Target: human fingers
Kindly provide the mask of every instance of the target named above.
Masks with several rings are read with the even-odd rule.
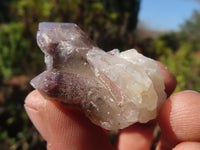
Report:
[[[117,149],[122,150],[133,150],[131,149],[138,150],[149,150],[152,144],[153,139],[154,141],[154,137],[153,132],[156,124],[153,120],[152,122],[145,124],[136,124],[124,129],[120,131],[118,140],[117,145]],[[176,80],[173,74],[168,70],[166,66],[159,62],[157,62],[161,69],[164,81],[166,94],[169,95],[172,93],[176,86]]]
[[[28,95],[25,101],[25,108],[30,118],[37,129],[41,134],[47,142],[47,146],[48,150],[64,150],[68,149],[73,150],[80,150],[84,149],[91,150],[97,149],[101,150],[103,149],[107,150],[111,150],[112,148],[111,144],[110,144],[107,136],[101,128],[94,125],[89,121],[79,109],[61,106],[60,103],[44,99],[39,92],[35,90]]]
[[[153,133],[156,123],[157,122],[153,121],[146,124],[141,124],[137,123],[124,129],[119,132],[119,136],[116,147],[117,149],[118,150],[149,150],[152,144],[152,142],[154,138]]]
[[[194,142],[190,141],[192,142],[183,142],[174,147],[172,150],[200,150],[200,142]]]
[[[161,129],[161,133],[162,135],[157,148],[159,150],[165,150],[170,149],[178,143],[180,142],[187,141],[200,141],[200,112],[199,114],[200,108],[200,95],[198,92],[192,91],[184,91],[171,95],[165,102],[162,107],[158,118]]]
[[[60,149],[64,145],[69,145],[70,142],[66,143],[64,140],[60,140],[60,138],[62,139],[66,139],[66,137],[61,137],[65,135],[66,134],[59,134],[59,136],[55,133],[60,133],[54,129],[58,129],[53,127],[57,126],[59,126],[55,124],[57,123],[64,127],[66,122],[70,122],[68,116],[68,120],[64,120],[63,118],[67,114],[74,117],[72,111],[65,113],[66,110],[58,105],[58,103],[52,101],[48,101],[43,98],[39,93],[35,91],[36,92],[31,93],[27,98],[25,106],[26,110],[36,127],[41,133],[46,140],[47,140],[49,149],[54,149],[56,146],[58,150],[58,146],[60,145]],[[96,146],[101,149],[102,147],[107,145],[109,150],[111,146],[108,141],[106,136],[103,133],[104,139],[105,140],[100,140],[100,145],[102,146],[97,146],[99,145],[94,142],[90,141],[91,146]],[[128,130],[132,132],[133,130],[134,134],[141,130],[134,129],[135,127],[132,128]],[[149,130],[148,128],[145,130],[143,128],[143,131],[147,131],[146,133],[152,133],[153,128]],[[61,112],[59,122],[58,119],[54,116],[58,116],[55,114],[59,114]],[[146,138],[147,137],[144,133],[138,132],[141,133]],[[60,120],[64,121],[64,123],[60,123],[59,124]],[[46,123],[50,121],[54,123],[48,123],[46,126]],[[168,79],[169,75],[163,78]],[[50,138],[51,136],[56,137],[54,138]],[[55,132],[49,132],[49,130],[50,130]],[[51,114],[52,112],[52,115],[48,115],[46,114]],[[77,120],[79,120],[80,122],[79,116]],[[60,129],[65,130],[62,128],[58,128]],[[101,144],[102,143],[108,143],[106,144]],[[80,143],[76,146],[81,145]],[[92,131],[91,128],[89,132]],[[95,130],[94,134],[96,132],[96,128]],[[38,120],[42,120],[43,121],[38,121]],[[70,144],[73,145],[77,145],[75,144]],[[122,132],[120,133],[124,133],[126,132]],[[74,141],[78,141],[80,140],[76,140]],[[87,136],[86,138],[83,139],[87,139]],[[68,141],[72,140],[70,139],[71,140],[66,140]],[[84,145],[87,145],[87,141],[86,144]],[[78,110],[74,111],[77,112],[77,111]],[[152,137],[152,136],[148,136],[150,137]],[[51,134],[53,135],[48,135]],[[85,134],[80,134],[83,135]],[[79,136],[82,137],[84,136]],[[59,142],[54,142],[57,141]]]
[[[168,96],[173,92],[176,87],[177,82],[175,77],[169,70],[165,65],[158,61],[157,60],[157,64],[160,66],[162,73],[163,77],[165,86],[165,92],[166,92]]]

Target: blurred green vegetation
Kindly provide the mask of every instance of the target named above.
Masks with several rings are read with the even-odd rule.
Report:
[[[162,34],[151,43],[147,49],[152,57],[159,60],[164,63],[175,76],[176,76],[178,84],[175,92],[177,92],[183,90],[187,90],[187,89],[199,91],[200,93],[200,33],[200,12],[196,11],[195,11],[190,19],[185,22],[181,27],[180,31],[176,32],[170,32]]]
[[[90,37],[101,47],[107,50],[110,50],[116,47],[122,48],[126,48],[130,47],[132,33],[136,27],[140,1],[138,0],[128,0],[124,2],[109,0],[98,0],[94,1],[88,0],[84,1],[78,0],[28,0],[2,0],[0,4],[2,8],[0,11],[0,37],[1,41],[0,54],[1,61],[0,64],[1,68],[0,76],[0,80],[8,78],[14,75],[21,74],[22,70],[26,73],[33,73],[38,71],[39,69],[33,66],[42,66],[41,54],[37,47],[35,38],[39,22],[49,21],[54,22],[73,22],[78,24],[83,30],[87,32]],[[29,67],[28,67],[26,63],[31,61],[35,63],[28,63]],[[128,42],[127,39],[131,39]],[[28,69],[33,64],[30,69]]]
[[[42,71],[45,67],[43,61],[43,55],[37,46],[36,41],[36,34],[39,22],[49,21],[52,22],[73,22],[77,24],[103,49],[107,51],[116,48],[123,50],[135,47],[146,55],[161,61],[172,71],[177,78],[178,83],[176,91],[190,89],[200,91],[200,33],[200,12],[195,11],[192,17],[182,25],[180,31],[172,32],[166,32],[161,34],[156,38],[150,38],[139,40],[137,38],[137,34],[144,34],[141,32],[136,34],[137,18],[140,6],[140,0],[127,0],[122,2],[114,0],[52,0],[1,0],[0,3],[0,134],[0,149],[23,150],[45,149],[45,142],[39,135],[29,120],[24,110],[23,104],[26,96],[32,89],[29,84],[30,79]]]
[[[0,68],[1,68],[0,72],[1,78],[6,79],[10,77],[15,74],[20,74],[24,70],[29,67],[25,65],[29,56],[27,49],[30,47],[30,41],[29,41],[24,37],[23,36],[23,30],[22,26],[20,22],[18,22],[16,23],[1,24],[0,27],[0,40]],[[25,64],[23,65],[18,65],[20,64]]]

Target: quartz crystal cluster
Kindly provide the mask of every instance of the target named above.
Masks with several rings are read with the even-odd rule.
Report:
[[[155,61],[140,54],[135,49],[128,50],[120,53],[119,50],[115,49],[107,53],[97,47],[95,43],[89,39],[87,35],[75,24],[71,23],[50,23],[44,22],[39,24],[39,30],[37,33],[37,41],[40,48],[45,53],[45,61],[47,68],[45,71],[31,80],[31,85],[35,88],[39,90],[44,97],[51,100],[55,100],[72,105],[75,105],[81,108],[89,119],[95,124],[109,130],[115,130],[124,128],[136,122],[145,123],[155,118],[160,105],[162,104],[166,97],[163,79],[160,68],[158,66]]]

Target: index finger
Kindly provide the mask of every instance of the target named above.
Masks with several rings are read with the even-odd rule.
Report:
[[[172,93],[176,87],[177,82],[175,77],[169,70],[165,65],[158,61],[157,62],[157,63],[161,69],[164,81],[165,87],[165,91],[169,97],[170,93],[171,95]]]

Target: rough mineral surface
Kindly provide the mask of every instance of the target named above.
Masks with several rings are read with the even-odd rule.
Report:
[[[51,100],[55,100],[69,104],[76,105],[82,109],[92,122],[106,129],[111,130],[122,129],[136,122],[146,123],[156,117],[159,107],[165,99],[166,95],[164,91],[164,84],[160,69],[157,65],[155,61],[140,54],[135,49],[128,50],[120,53],[117,49],[113,50],[107,53],[96,46],[76,24],[68,23],[40,23],[37,35],[37,41],[39,46],[44,53],[47,70],[31,80],[31,85],[40,91],[42,95]]]

